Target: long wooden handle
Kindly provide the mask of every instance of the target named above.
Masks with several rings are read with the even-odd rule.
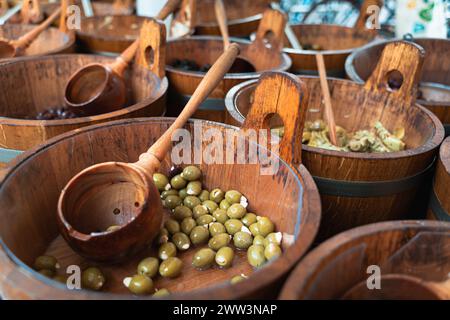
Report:
[[[284,135],[281,140],[280,145],[279,154],[281,158],[290,164],[298,165],[301,163],[302,143],[302,137],[307,109],[308,97],[308,91],[306,85],[297,76],[283,72],[266,72],[260,76],[254,95],[254,100],[242,128],[245,129],[269,129],[269,115],[278,114],[283,121],[284,129]]]
[[[51,25],[55,19],[59,16],[61,12],[61,8],[58,8],[43,22],[39,25],[18,39],[14,41],[12,41],[13,44],[16,48],[16,50],[22,50],[28,47],[40,34],[41,33]]]
[[[221,0],[216,0],[215,3],[215,13],[223,39],[224,47],[224,51],[230,44],[229,35],[227,21],[226,13],[223,1]]]
[[[122,76],[129,64],[133,59],[139,47],[139,43],[140,41],[139,36],[129,47],[122,52],[120,56],[116,58],[114,62],[111,64],[111,68],[114,72],[120,76]]]
[[[168,16],[177,9],[178,9],[181,3],[181,0],[168,0],[166,4],[164,6],[160,11],[156,17],[157,19],[161,20],[165,20],[167,17]]]
[[[330,135],[330,139],[332,144],[338,147],[338,142],[336,132],[336,125],[332,106],[330,93],[327,78],[324,60],[321,53],[316,54],[316,58],[319,74],[322,93],[324,99],[325,109],[325,117],[328,124]]]
[[[218,59],[204,77],[181,113],[174,122],[162,136],[152,145],[148,151],[140,156],[139,161],[135,164],[150,173],[154,172],[159,167],[160,163],[164,158],[171,146],[171,138],[175,131],[183,127],[190,117],[195,113],[199,106],[210,94],[217,86],[230,68],[238,55],[240,51],[239,44],[233,43],[228,48]]]

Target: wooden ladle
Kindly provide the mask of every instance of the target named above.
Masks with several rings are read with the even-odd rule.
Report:
[[[366,281],[361,282],[352,288],[343,295],[342,299],[373,300],[446,300],[450,299],[450,279],[442,282],[425,281],[419,278],[402,274],[391,274],[380,277],[381,288],[368,290]]]
[[[15,40],[11,40],[3,39],[0,40],[0,59],[4,59],[11,58],[23,55],[25,50],[29,47],[33,41],[37,39],[37,38],[45,29],[49,27],[52,22],[58,17],[61,11],[61,8],[58,8],[47,19],[38,26],[37,26],[27,33],[19,38]]]
[[[226,50],[230,44],[227,20],[225,8],[222,0],[215,0],[215,10],[216,16],[220,30],[222,35],[224,46],[224,50]],[[237,57],[229,72],[232,73],[242,73],[255,72],[256,69],[251,62],[246,59],[242,57]]]
[[[136,163],[108,162],[94,165],[82,171],[70,180],[59,196],[57,219],[61,234],[75,251],[84,257],[97,261],[117,262],[130,256],[149,245],[161,226],[163,213],[161,199],[152,179],[153,173],[158,170],[161,162],[171,147],[171,138],[175,131],[183,127],[186,122],[194,113],[200,105],[216,87],[229,69],[240,51],[238,44],[231,44],[207,73],[179,116],[163,135],[157,140],[147,152],[141,155]],[[106,232],[107,228],[113,225],[121,226],[118,230],[111,232]]]
[[[65,103],[74,113],[83,116],[89,116],[107,112],[111,112],[122,108],[125,104],[127,99],[125,81],[123,76],[125,71],[135,55],[139,45],[139,39],[137,39],[111,64],[93,63],[79,69],[70,77],[65,88]],[[169,0],[157,15],[156,19],[163,20],[179,6],[181,0]]]

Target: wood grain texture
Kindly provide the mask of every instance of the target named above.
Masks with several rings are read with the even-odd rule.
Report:
[[[421,48],[402,42],[391,45],[392,51],[386,53],[386,64],[382,63],[374,77],[383,81],[377,84],[363,85],[344,80],[329,79],[330,91],[337,125],[341,126],[351,132],[372,127],[375,121],[379,120],[390,130],[401,127],[405,129],[405,141],[408,149],[402,152],[373,154],[330,151],[303,145],[302,160],[313,176],[342,181],[387,181],[401,179],[415,175],[426,169],[433,161],[444,136],[443,126],[432,113],[411,100],[408,104],[403,98],[406,93],[401,90],[394,92],[386,87],[386,79],[381,76],[393,68],[399,68],[404,71],[405,87],[410,89],[410,95],[414,96],[415,88],[409,79],[416,79],[420,71]],[[353,227],[375,222],[425,216],[425,209],[419,209],[427,203],[429,192],[425,185],[417,185],[409,190],[390,195],[378,197],[347,197],[322,194],[323,216],[319,238],[321,240]],[[248,82],[231,89],[226,101],[227,110],[234,123],[243,123],[254,95],[254,83]],[[300,77],[306,85],[309,92],[308,110],[306,117],[307,122],[323,118],[324,112],[319,79],[312,77]],[[281,126],[284,123],[274,123]],[[385,67],[384,73],[380,70]],[[376,85],[376,90],[371,89]]]
[[[382,275],[393,274],[402,274],[419,277],[427,281],[439,282],[445,280],[450,266],[450,254],[449,250],[450,234],[450,223],[417,220],[419,221],[401,221],[377,223],[353,229],[340,234],[328,240],[312,251],[301,261],[290,275],[285,284],[279,298],[288,300],[305,299],[338,299],[350,289],[368,277],[367,270],[368,266],[375,265],[380,266]],[[413,287],[409,287],[410,292],[404,290],[403,295],[410,293],[409,298],[413,298],[417,292]],[[384,289],[389,289],[388,283],[383,281],[381,284],[382,290],[373,290],[382,295]],[[401,255],[401,263],[395,262],[398,255]]]
[[[425,57],[420,78],[420,85],[427,83],[437,84],[443,86],[442,93],[438,94],[439,90],[432,90],[436,93],[430,92],[428,99],[424,91],[425,99],[418,98],[418,103],[422,105],[431,111],[445,124],[450,124],[450,59],[448,53],[450,50],[450,40],[446,39],[430,39],[418,38],[413,41],[425,49]],[[359,49],[350,55],[346,63],[346,72],[349,78],[355,81],[360,82],[365,81],[373,71],[383,49],[390,41],[382,41],[384,42],[371,44]],[[433,96],[436,94],[441,95],[437,99]],[[427,91],[425,88],[420,90]]]
[[[0,89],[0,99],[1,113],[0,123],[1,137],[0,146],[4,148],[25,150],[45,141],[50,138],[67,131],[93,124],[118,119],[143,116],[159,116],[164,114],[165,108],[165,96],[168,85],[167,78],[161,79],[143,66],[135,64],[125,73],[125,78],[128,84],[128,103],[126,108],[113,112],[96,116],[62,120],[41,121],[35,120],[24,120],[28,116],[34,116],[47,108],[64,106],[64,91],[65,85],[71,75],[81,67],[91,63],[111,63],[114,59],[90,55],[58,55],[39,58],[25,58],[0,66],[0,81],[2,85]]]
[[[122,298],[133,298],[122,284],[123,277],[133,275],[140,256],[122,265],[100,265],[108,280],[104,292],[69,291],[29,269],[34,259],[45,252],[56,256],[63,267],[72,264],[79,264],[83,267],[93,264],[81,258],[68,248],[58,234],[55,216],[56,203],[62,188],[74,174],[91,165],[107,161],[132,162],[168,128],[173,120],[166,118],[123,120],[70,132],[48,141],[42,146],[22,155],[6,173],[0,184],[0,206],[5,209],[0,212],[1,219],[7,219],[9,224],[0,224],[1,245],[0,252],[0,284],[3,297],[28,299],[47,298],[89,299]],[[273,220],[278,230],[287,235],[295,235],[295,242],[285,250],[281,257],[260,271],[252,270],[246,261],[244,252],[238,252],[233,268],[224,270],[215,268],[204,271],[195,270],[190,266],[194,249],[179,255],[185,264],[180,277],[174,280],[157,278],[155,284],[157,288],[165,287],[175,293],[171,298],[206,299],[232,299],[256,297],[275,297],[289,271],[307,250],[315,235],[320,218],[320,205],[318,193],[311,177],[303,165],[295,169],[282,160],[277,175],[260,175],[260,164],[199,164],[205,176],[203,180],[205,188],[210,189],[217,187],[241,190],[250,203],[249,209]],[[203,122],[202,133],[214,128],[223,133],[238,128],[210,122]],[[230,277],[241,273],[249,275],[249,279],[234,286],[229,285]],[[167,173],[172,164],[170,157],[165,157],[160,171]],[[194,122],[190,121],[185,128],[194,136]],[[6,248],[18,259],[13,262],[6,252]],[[40,188],[36,188],[30,181],[39,181]],[[153,248],[142,255],[155,255]],[[165,211],[165,218],[169,218],[169,213]]]
[[[433,189],[443,209],[448,213],[450,219],[450,137],[445,139],[440,148],[439,157],[437,163],[436,171],[434,180]],[[428,217],[432,219],[436,219],[436,216],[430,208],[428,211]]]

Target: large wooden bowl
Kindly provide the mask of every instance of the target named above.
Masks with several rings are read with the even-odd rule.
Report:
[[[42,32],[38,37],[25,51],[24,56],[37,56],[55,54],[70,53],[74,51],[75,37],[71,34],[65,33],[54,27],[50,27]],[[36,26],[34,25],[6,24],[0,27],[0,38],[12,39],[16,39],[28,32]],[[0,59],[0,63],[11,60],[13,59]]]
[[[439,157],[437,161],[437,166],[432,189],[429,209],[428,214],[428,218],[450,222],[450,137],[447,137],[442,144],[440,148]]]
[[[424,48],[426,53],[420,81],[421,94],[418,98],[418,103],[430,110],[439,118],[444,125],[446,130],[446,136],[450,135],[450,58],[448,53],[450,52],[450,39],[436,39],[418,38],[413,41]],[[360,83],[366,80],[373,70],[380,56],[383,49],[390,41],[382,41],[384,42],[370,44],[359,49],[349,56],[346,62],[346,71],[349,78]]]
[[[248,38],[252,33],[256,31],[263,16],[263,12],[269,7],[271,1],[269,0],[250,1],[234,0],[228,0],[224,2],[227,17],[230,36],[244,38]],[[220,36],[221,34],[214,11],[214,0],[198,0],[196,6],[197,6],[195,34],[200,35],[211,35]]]
[[[135,274],[139,257],[122,265],[101,265],[108,280],[104,292],[70,291],[60,284],[41,275],[30,267],[36,257],[46,252],[56,256],[63,268],[70,264],[76,264],[85,267],[90,264],[74,253],[58,233],[56,214],[57,201],[62,188],[79,171],[91,165],[107,161],[134,161],[166,130],[173,120],[169,118],[149,118],[116,121],[70,132],[50,140],[40,147],[26,153],[16,160],[13,167],[5,172],[0,184],[0,220],[9,222],[0,224],[0,291],[5,299],[31,299],[90,299],[133,298],[121,282],[125,277]],[[157,288],[165,287],[174,293],[173,298],[196,299],[232,299],[256,297],[275,297],[289,271],[307,250],[316,233],[320,218],[320,205],[318,193],[311,176],[302,165],[296,169],[279,158],[279,169],[276,175],[260,175],[260,164],[200,164],[204,176],[203,181],[206,188],[239,189],[248,198],[251,210],[270,218],[275,222],[277,230],[284,232],[286,240],[292,234],[296,242],[284,250],[282,256],[259,271],[252,270],[246,259],[246,252],[239,251],[231,269],[212,268],[206,271],[197,271],[190,265],[195,248],[178,255],[184,262],[182,276],[172,280],[156,277],[155,284]],[[213,128],[222,134],[238,129],[230,126],[203,121],[197,123],[203,133]],[[242,273],[249,275],[249,279],[234,286],[229,281],[232,277]],[[170,154],[163,161],[162,172],[167,172],[172,164]],[[194,122],[190,121],[185,127],[194,139]]]
[[[429,182],[435,156],[444,136],[444,130],[442,124],[430,111],[415,103],[414,83],[418,79],[423,51],[416,45],[403,42],[391,44],[371,77],[364,85],[345,80],[332,79],[328,80],[336,123],[351,132],[372,127],[374,122],[379,120],[391,131],[398,127],[405,128],[407,150],[390,153],[356,153],[326,150],[303,145],[303,162],[315,179],[321,194],[323,215],[319,236],[321,240],[353,227],[381,221],[414,218],[414,212],[424,218],[429,194]],[[255,85],[248,81],[230,90],[226,100],[227,109],[236,124],[243,123]],[[319,78],[313,77],[302,77],[309,90],[308,112],[305,120],[323,119],[324,108]],[[387,76],[390,70],[398,70],[403,74],[404,82],[400,90],[394,91],[387,86]]]
[[[426,281],[439,282],[448,278],[448,271],[450,267],[450,223],[430,221],[397,221],[373,224],[353,229],[340,234],[323,243],[307,255],[296,267],[287,280],[279,298],[293,300],[302,299],[341,299],[346,292],[359,283],[368,279],[379,266],[381,273],[381,289],[366,290],[372,299],[382,299],[391,298],[388,282],[383,281],[383,277],[389,278],[391,274],[401,274],[418,277]],[[396,299],[430,299],[437,298],[428,292],[423,292],[412,286],[404,289],[401,296]]]

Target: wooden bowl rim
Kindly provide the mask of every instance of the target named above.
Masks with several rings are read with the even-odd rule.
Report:
[[[341,233],[327,240],[311,251],[299,262],[286,281],[278,298],[284,300],[298,299],[298,294],[309,285],[309,281],[321,263],[321,258],[330,256],[340,247],[349,245],[356,240],[362,237],[383,233],[387,231],[394,231],[406,227],[410,230],[418,230],[422,229],[426,231],[434,229],[441,231],[450,231],[450,222],[435,221],[427,220],[401,220],[397,221],[389,221],[374,223],[354,228]]]
[[[154,75],[156,79],[158,79],[160,83],[159,90],[155,92],[158,94],[153,98],[146,98],[139,102],[124,108],[114,111],[93,116],[82,117],[70,119],[56,120],[37,120],[19,119],[0,116],[0,124],[19,126],[19,125],[28,126],[43,126],[48,127],[66,125],[77,125],[89,122],[99,121],[103,121],[106,119],[119,117],[144,108],[160,99],[167,93],[169,84],[166,76],[162,80],[155,74],[143,67],[138,67]],[[65,55],[44,56],[36,58],[37,57],[26,57],[5,63],[4,65],[0,64],[0,68],[9,64],[22,62],[26,63],[30,61],[56,59],[63,59],[79,57],[86,57],[90,58],[94,57],[113,60],[113,58],[99,55],[83,54],[63,54]]]
[[[22,56],[15,58],[0,59],[0,66],[5,63],[9,63],[15,61],[32,57],[40,57],[50,55],[54,55],[65,51],[74,46],[76,39],[74,33],[68,33],[60,31],[59,28],[51,26],[46,30],[50,29],[54,30],[58,33],[64,35],[64,44],[59,47],[52,50],[45,51],[37,54]],[[23,26],[28,27],[35,27],[35,25],[31,25],[29,24],[25,25],[19,24],[3,24],[5,25],[0,25],[0,29],[7,28],[12,28],[10,29],[18,28],[22,28]]]
[[[399,41],[399,39],[390,39],[384,40],[373,41],[361,47],[357,48],[346,58],[345,65],[345,72],[349,79],[355,82],[360,83],[364,83],[364,81],[356,71],[354,64],[355,59],[356,60],[357,56],[361,54],[365,51],[374,47],[381,46],[385,46],[390,43]],[[430,101],[422,99],[417,99],[417,103],[424,106],[446,106],[450,107],[450,102],[440,101]],[[448,42],[450,45],[450,39],[434,38],[424,38],[420,37],[418,38],[414,38],[414,43],[419,46],[420,46],[415,40],[425,41],[429,41]],[[442,86],[446,89],[450,88],[450,84],[448,85],[437,82],[434,82]]]
[[[426,153],[438,147],[444,139],[445,133],[444,127],[438,118],[433,113],[416,102],[415,106],[423,113],[424,117],[428,116],[434,124],[434,128],[433,135],[423,144],[419,147],[396,152],[384,153],[362,153],[328,150],[309,146],[303,144],[301,149],[308,152],[321,155],[355,159],[374,160],[374,159],[385,160],[398,159]],[[237,109],[235,105],[236,98],[242,90],[255,85],[259,79],[253,79],[236,85],[229,90],[225,98],[225,104],[227,111],[235,121],[242,123],[245,119]],[[350,86],[363,88],[363,85],[349,80],[329,77],[329,81],[345,83]],[[316,76],[298,76],[300,80],[307,79],[320,79]]]
[[[206,297],[210,299],[227,299],[236,296],[246,296],[257,291],[261,285],[269,285],[279,280],[291,270],[307,251],[317,234],[321,215],[321,205],[318,190],[309,171],[301,164],[297,169],[276,155],[279,159],[292,173],[301,187],[299,197],[299,207],[297,217],[300,216],[299,228],[297,232],[297,239],[288,249],[284,251],[282,256],[259,270],[255,270],[252,274],[253,282],[243,281],[232,286],[229,282],[223,282],[217,285],[182,293],[175,293],[170,296],[171,299],[201,299]],[[6,169],[0,170],[0,194],[6,180],[16,172],[26,162],[30,160],[38,154],[63,141],[79,135],[108,127],[147,123],[161,124],[176,119],[167,117],[154,117],[152,118],[145,118],[123,119],[84,127],[80,129],[67,132],[52,138],[43,143],[28,150],[14,159]],[[0,258],[3,251],[22,276],[38,278],[45,286],[58,290],[62,297],[77,297],[83,299],[104,299],[108,298],[121,299],[155,299],[150,296],[146,297],[137,297],[130,295],[94,292],[86,290],[77,290],[73,292],[57,281],[47,278],[24,263],[8,248],[0,236]],[[192,124],[199,121],[214,126],[238,130],[239,128],[231,125],[205,120],[190,119],[187,123]],[[308,201],[304,201],[304,197],[308,197]]]
[[[292,61],[290,57],[284,52],[279,52],[282,59],[281,65],[276,68],[271,69],[258,72],[236,73],[228,73],[222,78],[225,80],[237,79],[244,80],[259,78],[262,73],[270,71],[286,71],[292,66]],[[194,43],[200,41],[214,41],[218,42],[223,43],[222,37],[218,36],[201,35],[197,36],[193,36],[186,38],[182,38],[172,39],[167,42],[166,47],[168,51],[171,44],[177,42],[190,42]],[[206,73],[198,71],[186,71],[178,69],[166,63],[165,70],[166,68],[166,72],[191,77],[202,79]],[[230,37],[230,40],[239,44],[250,45],[252,42],[248,40],[234,37]]]
[[[349,54],[357,49],[362,47],[360,46],[357,47],[354,47],[345,49],[333,50],[301,50],[290,48],[283,48],[284,52],[294,55],[304,56],[315,55],[318,53],[320,53],[325,56],[338,55],[344,55]],[[297,27],[303,28],[304,27],[308,28],[315,27],[319,29],[327,29],[331,27],[344,30],[351,30],[353,31],[352,35],[357,34],[355,33],[360,33],[364,34],[363,30],[361,30],[351,27],[341,25],[333,24],[309,24],[300,23],[296,24],[291,24],[291,28],[294,29]],[[365,29],[368,31],[366,33],[372,36],[368,36],[366,46],[368,42],[369,43],[376,42],[377,34],[375,33],[371,34],[370,30]]]

